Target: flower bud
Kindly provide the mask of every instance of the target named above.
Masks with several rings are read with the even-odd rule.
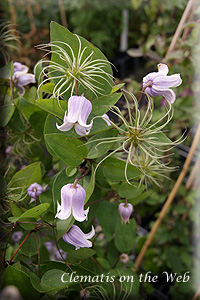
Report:
[[[17,243],[21,238],[23,234],[23,232],[19,231],[17,231],[13,233],[11,237],[14,242]]]
[[[129,203],[125,204],[127,203],[123,203],[119,204],[118,210],[121,217],[122,223],[124,222],[125,224],[130,221],[129,220],[129,219],[133,211],[133,207],[132,204]]]
[[[127,264],[129,260],[129,256],[126,254],[124,253],[120,255],[120,260],[121,262],[126,264],[126,262]]]
[[[83,300],[91,298],[90,297],[90,292],[88,290],[84,289],[80,291],[80,298]]]

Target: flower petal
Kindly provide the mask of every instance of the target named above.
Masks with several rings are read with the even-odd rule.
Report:
[[[23,74],[17,77],[18,85],[23,86],[27,85],[31,83],[35,83],[36,82],[35,77],[35,75],[28,73],[27,74]]]
[[[92,247],[92,242],[85,239],[84,234],[81,229],[77,226],[76,225],[72,225],[72,226],[68,232],[63,235],[63,240],[68,243],[74,245],[76,248],[77,249],[81,247]]]
[[[89,208],[86,210],[84,210],[84,204],[86,196],[86,192],[85,191],[81,185],[77,184],[77,187],[73,189],[72,187],[72,212],[75,219],[76,220],[80,222],[86,220],[89,209]]]
[[[67,123],[63,123],[63,124],[59,126],[56,122],[56,126],[58,130],[63,131],[68,131],[73,127],[73,123],[65,122]]]
[[[71,188],[72,184],[66,184],[68,185],[64,185],[61,190],[61,206],[58,202],[57,211],[57,213],[55,217],[60,218],[58,219],[64,220],[68,218],[71,214],[72,209],[72,195]]]
[[[157,65],[158,67],[158,72],[164,74],[162,75],[167,75],[169,71],[169,69],[167,65],[162,63],[161,63]]]
[[[85,98],[86,97],[81,96],[80,99],[81,105],[82,103],[81,108],[79,112],[78,123],[83,126],[87,127],[89,126],[90,128],[91,124],[87,125],[86,126],[88,116],[89,116],[92,110],[92,105],[90,101]]]
[[[166,76],[162,74],[160,74],[160,75],[155,78],[154,77],[153,85],[159,86],[161,88],[166,88],[175,87],[179,86],[182,82],[182,80],[180,76],[180,74],[175,74],[170,76]]]
[[[151,89],[153,94],[155,94],[152,96],[157,96],[162,95],[168,102],[173,103],[174,103],[175,99],[176,101],[176,96],[174,92],[170,89],[162,89],[162,88],[157,86],[153,86]]]
[[[108,126],[111,126],[110,119],[108,115],[107,114],[103,114],[102,117],[102,119],[106,122]]]
[[[68,122],[72,123],[76,123],[78,121],[78,117],[82,106],[82,103],[80,101],[80,96],[71,96],[68,101],[68,113],[66,117],[65,117]]]

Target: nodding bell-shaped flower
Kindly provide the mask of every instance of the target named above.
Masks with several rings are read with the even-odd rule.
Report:
[[[35,83],[36,81],[35,79],[35,75],[30,73],[26,73],[28,72],[28,67],[18,62],[14,62],[13,64],[14,68],[14,72],[13,77],[14,86],[20,90],[20,94],[23,95],[25,91],[24,90],[23,86],[27,85],[31,83]]]
[[[88,248],[92,247],[92,242],[87,239],[91,239],[95,234],[95,231],[92,225],[92,229],[91,232],[87,234],[84,234],[81,229],[77,226],[76,225],[72,225],[72,226],[68,232],[67,232],[63,235],[63,239],[65,242],[70,244],[76,247],[75,251],[76,250],[80,248],[84,248],[84,247]]]
[[[75,219],[76,220],[80,222],[81,222],[87,219],[87,215],[89,210],[90,209],[84,210],[84,204],[86,196],[86,193],[84,189],[81,185],[78,184],[77,183],[75,187],[74,184],[67,184],[62,187],[61,192],[61,206],[58,202],[56,217],[62,220],[68,219],[71,214],[72,214]]]
[[[167,76],[167,75],[169,71],[168,66],[165,64],[160,63],[159,65],[158,63],[158,72],[154,72],[150,73],[143,78],[143,89],[149,96],[154,97],[159,96],[163,96],[168,102],[173,103],[175,102],[176,96],[174,92],[169,88],[174,87],[178,87],[182,82],[182,78],[181,80],[180,74],[176,74],[169,76]]]
[[[35,198],[35,196],[38,196],[44,191],[42,186],[41,185],[37,183],[32,183],[34,184],[31,184],[27,190],[29,195],[31,198]]]
[[[119,204],[118,210],[121,217],[122,223],[124,222],[125,224],[130,221],[129,220],[129,219],[133,211],[133,207],[132,204],[128,203],[123,203]]]
[[[57,128],[61,131],[68,131],[74,126],[75,130],[78,135],[83,136],[89,134],[90,131],[92,127],[93,122],[91,121],[90,125],[85,124],[87,123],[87,119],[90,114],[92,110],[92,105],[90,101],[88,100],[83,96],[71,96],[68,101],[68,113],[65,112],[64,121],[63,119],[63,123],[60,127],[58,124],[56,124]]]

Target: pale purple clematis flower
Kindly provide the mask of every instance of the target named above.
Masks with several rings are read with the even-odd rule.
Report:
[[[11,237],[14,242],[17,243],[21,238],[23,234],[23,232],[19,231],[17,231],[13,233]]]
[[[83,289],[80,291],[80,298],[83,300],[89,299],[90,298],[90,294],[89,290]]]
[[[77,226],[76,225],[72,225],[72,226],[68,232],[63,235],[63,240],[68,243],[74,245],[76,249],[75,250],[79,249],[80,248],[84,248],[84,247],[88,248],[92,247],[92,242],[87,239],[91,239],[95,234],[95,231],[92,225],[92,229],[91,232],[87,234],[84,234],[81,229]]]
[[[78,184],[77,183],[75,187],[74,184],[67,184],[62,187],[61,192],[61,206],[58,202],[56,217],[62,220],[68,219],[71,214],[72,214],[75,219],[76,220],[80,222],[81,222],[87,219],[87,215],[89,210],[90,209],[84,210],[84,204],[86,196],[86,193],[84,189],[81,185]]]
[[[36,183],[32,183],[34,184],[31,184],[27,190],[29,195],[31,198],[35,198],[35,195],[38,196],[43,192],[43,188],[40,184]]]
[[[129,262],[129,256],[126,254],[124,253],[120,255],[120,260],[121,262],[126,264],[127,263]]]
[[[92,105],[90,101],[88,100],[83,96],[71,96],[68,101],[68,113],[65,112],[64,121],[63,119],[63,123],[60,127],[58,124],[56,124],[57,128],[61,131],[68,131],[74,126],[75,130],[78,135],[83,136],[89,134],[90,131],[92,127],[93,122],[91,121],[90,125],[85,124],[87,123],[87,119],[90,114],[92,110]]]
[[[176,96],[174,92],[169,88],[173,87],[176,87],[180,85],[181,85],[182,81],[180,74],[176,74],[169,76],[167,76],[169,70],[167,65],[165,64],[160,63],[159,65],[158,63],[158,72],[154,72],[150,73],[143,78],[143,88],[148,95],[152,97],[161,96],[162,96],[170,103],[174,103]]]
[[[14,62],[13,64],[14,68],[14,72],[13,77],[14,86],[20,90],[20,95],[23,95],[25,91],[24,90],[23,86],[27,85],[31,83],[35,83],[36,81],[35,79],[35,75],[30,73],[26,73],[28,72],[28,67],[18,62]]]
[[[125,224],[130,221],[129,220],[129,219],[133,211],[133,207],[132,204],[128,203],[123,203],[119,204],[118,210],[121,217],[122,223],[124,222]]]
[[[110,119],[108,115],[107,114],[103,114],[105,115],[102,115],[102,119],[106,122],[108,126],[111,126]]]

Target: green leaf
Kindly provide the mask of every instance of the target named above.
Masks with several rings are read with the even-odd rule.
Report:
[[[28,275],[22,271],[19,270],[11,266],[8,266],[4,274],[4,275],[1,288],[3,288],[7,286],[12,285],[16,286],[19,290],[24,300],[25,299],[34,300],[38,300],[39,298],[39,294],[33,287],[30,282],[30,279]]]
[[[75,175],[77,171],[77,168],[75,167],[67,167],[66,170],[66,175],[69,177],[71,177]]]
[[[29,257],[30,257],[38,253],[37,242],[36,243],[36,238],[34,233],[32,233],[28,238],[25,243],[21,246],[20,251],[23,254]],[[26,230],[21,238],[19,243],[21,243],[27,235],[28,233]],[[38,233],[36,233],[37,235],[39,246],[40,249],[40,239]]]
[[[111,94],[115,93],[117,91],[122,88],[125,84],[126,83],[119,83],[121,84],[114,85],[112,88]]]
[[[104,269],[110,269],[111,267],[109,262],[105,259],[101,257],[100,257],[96,259],[99,263]]]
[[[92,113],[96,115],[100,116],[106,113],[110,108],[112,106],[121,98],[122,94],[123,93],[115,93],[117,94],[112,94],[104,96],[99,97],[93,100],[92,103]]]
[[[75,220],[72,215],[68,218],[69,219],[63,220],[57,219],[56,222],[56,227],[57,237],[58,239],[62,237],[71,227],[73,224]]]
[[[18,220],[22,220],[26,218],[27,220],[27,218],[31,218],[38,219],[38,217],[42,214],[49,208],[50,204],[49,203],[46,203],[38,205],[33,208],[30,209],[26,211],[21,215],[18,218]]]
[[[5,127],[7,125],[11,118],[15,110],[15,106],[12,104],[6,104],[2,106],[1,107],[0,122],[0,126]]]
[[[125,180],[125,170],[126,162],[115,158],[108,158],[102,163],[104,176],[108,179],[112,181],[121,181]],[[129,180],[139,177],[140,173],[139,169],[129,164],[127,170],[127,176]]]
[[[10,203],[11,211],[14,217],[18,217],[24,213],[25,212],[14,203],[10,201]]]
[[[36,100],[36,104],[42,109],[59,118],[62,119],[64,118],[64,112],[67,111],[67,101],[60,100],[52,98],[48,98],[50,99],[38,99]]]
[[[71,284],[69,278],[70,280],[70,276],[66,273],[65,272],[64,280],[69,282],[62,282],[61,277],[62,277],[64,273],[62,270],[57,269],[53,269],[48,271],[42,276],[41,281],[41,285],[46,291],[48,288],[48,291],[60,290],[65,288]]]
[[[42,276],[40,283],[40,280],[36,275],[32,273],[30,276],[32,285],[40,292],[43,293],[64,289],[68,286],[72,284],[70,281],[70,278],[68,274],[61,270],[57,269],[53,269],[48,271]],[[64,273],[64,280],[68,282],[62,282],[61,279],[63,275]]]
[[[92,159],[97,158],[108,152],[108,150],[110,150],[115,142],[105,143],[103,143],[103,140],[99,141],[95,141],[95,140],[102,139],[110,137],[114,137],[117,136],[118,132],[117,130],[113,129],[109,129],[109,130],[99,133],[95,135],[88,140],[88,145],[86,142],[86,145],[88,149],[88,153],[87,158]],[[92,142],[93,141],[95,142]]]
[[[130,219],[130,223],[124,224],[122,224],[121,220],[118,220],[116,224],[115,231],[115,235],[114,240],[116,248],[121,252],[126,252],[131,250],[136,240],[136,224],[134,219]]]
[[[123,198],[132,199],[138,197],[144,190],[145,188],[146,187],[141,185],[138,189],[137,185],[136,187],[132,186],[126,182],[122,182],[118,190],[119,195]]]
[[[68,258],[70,262],[72,260],[70,259],[81,260],[87,259],[89,258],[94,255],[95,255],[96,252],[94,250],[87,248],[81,248],[77,250],[73,250],[68,253],[67,258]]]
[[[8,184],[8,188],[12,193],[12,190],[14,190],[18,192],[26,192],[26,190],[31,184],[36,182],[39,183],[41,182],[41,169],[40,162],[36,162],[36,163],[31,164],[26,167],[15,174],[12,178]]]
[[[43,92],[50,94],[53,94],[53,90],[55,86],[54,82],[49,82],[45,84],[40,87],[40,91]]]
[[[50,26],[50,30],[51,42],[55,43],[60,41],[64,44],[58,43],[58,45],[66,51],[71,58],[72,54],[70,48],[66,45],[64,43],[67,43],[71,48],[74,53],[75,58],[78,58],[79,44],[77,37],[73,34],[66,28],[62,26],[55,22],[51,22]],[[97,48],[82,37],[79,36],[81,43],[81,50],[86,48],[82,56],[81,63],[85,60],[92,51],[93,53],[92,60],[100,59],[107,60],[103,53]],[[106,77],[107,81],[102,78],[98,78],[98,83],[95,82],[95,85],[102,89],[101,94],[107,95],[111,92],[112,86],[112,80]],[[84,93],[86,98],[91,100],[91,99],[97,97],[93,93],[88,90],[88,88],[84,88],[79,86],[79,94]],[[67,66],[66,62],[59,58],[59,56],[53,53],[51,59],[53,61],[66,68]],[[104,66],[104,71],[112,75],[112,69],[109,63]],[[70,96],[70,90],[65,95],[67,100]],[[66,90],[66,85],[65,88]]]
[[[63,160],[68,166],[72,166],[75,167],[81,164],[84,160],[84,159],[87,155],[87,147],[79,140],[66,137],[66,135],[62,134],[56,134],[52,133],[54,134],[46,134],[45,137],[46,142],[49,148],[55,153],[57,157]]]
[[[4,66],[0,69],[0,79],[10,79],[12,76],[14,72],[14,69],[13,62],[10,62]]]
[[[37,134],[38,134],[40,138],[41,134],[42,136],[44,124],[46,119],[47,113],[39,108],[35,103],[32,103],[26,99],[21,97],[16,101],[16,105],[21,112],[25,118],[27,118]]]
[[[103,201],[99,203],[97,211],[97,218],[101,227],[102,227],[103,231],[105,234],[108,240],[111,240],[113,236],[115,229],[115,225],[117,220],[120,221],[120,217],[118,212],[117,207],[115,203],[110,203],[107,201]]]

